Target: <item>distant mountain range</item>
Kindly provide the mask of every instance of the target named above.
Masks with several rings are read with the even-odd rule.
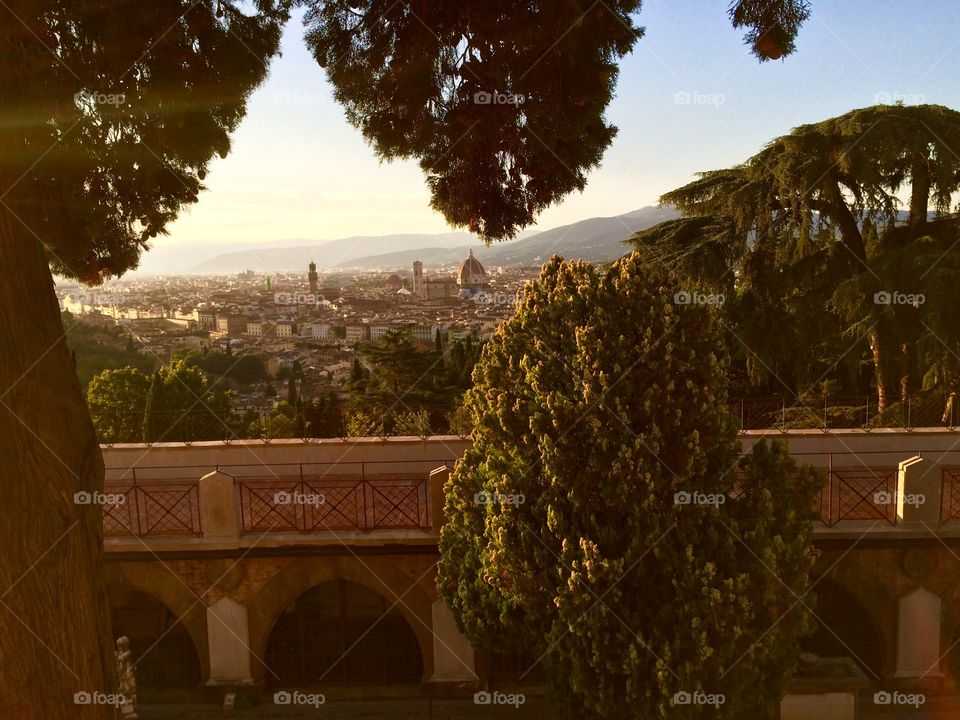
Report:
[[[426,234],[403,234],[383,236],[359,236],[294,247],[264,247],[240,250],[217,255],[188,269],[190,273],[229,273],[250,270],[269,272],[303,270],[311,261],[316,262],[319,269],[333,269],[362,256],[400,250],[412,250],[425,246],[456,247],[482,242],[478,238],[462,231],[432,235]]]
[[[435,234],[404,234],[381,236],[359,236],[322,242],[299,240],[253,246],[236,244],[216,245],[194,243],[155,248],[145,255],[138,272],[156,274],[207,274],[236,273],[248,270],[260,272],[302,271],[313,260],[320,270],[379,269],[389,270],[409,267],[414,260],[421,260],[427,268],[460,265],[471,247],[482,264],[493,266],[540,265],[554,254],[596,262],[605,262],[624,255],[627,249],[623,242],[635,232],[678,216],[672,208],[647,207],[615,217],[593,218],[542,232],[524,235],[510,242],[496,243],[488,247],[476,236],[463,232]]]
[[[356,258],[339,264],[341,269],[385,269],[407,268],[415,260],[420,260],[428,267],[459,266],[472,246],[475,255],[485,266],[538,266],[555,254],[569,259],[578,258],[591,262],[608,262],[625,254],[629,248],[622,243],[636,232],[677,217],[677,212],[671,207],[646,207],[623,215],[588,219],[509,242],[495,243],[488,247],[478,242],[471,246],[449,247],[424,247]]]

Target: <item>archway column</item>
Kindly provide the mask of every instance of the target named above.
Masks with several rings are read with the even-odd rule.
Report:
[[[940,668],[941,652],[941,619],[942,601],[938,596],[921,587],[898,599],[897,658],[896,678],[937,678],[944,676]]]
[[[250,639],[247,607],[228,597],[224,597],[206,608],[208,639],[210,675],[207,685],[227,685],[252,684]]]
[[[439,599],[432,603],[432,623],[434,658],[434,671],[429,682],[478,682],[476,671],[474,650],[470,643],[459,631],[450,609]]]

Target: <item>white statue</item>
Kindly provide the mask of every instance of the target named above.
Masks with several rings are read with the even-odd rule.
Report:
[[[120,704],[121,716],[132,720],[138,718],[136,711],[136,682],[134,665],[129,647],[129,639],[125,636],[120,636],[116,642],[117,649],[116,653],[117,675],[119,684]]]

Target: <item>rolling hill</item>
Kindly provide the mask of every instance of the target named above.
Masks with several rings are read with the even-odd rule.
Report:
[[[327,241],[292,240],[285,243],[248,245],[236,244],[216,245],[196,243],[157,247],[146,254],[137,272],[159,274],[228,274],[251,270],[263,272],[303,271],[312,260],[323,270],[352,270],[408,268],[413,261],[419,259],[429,268],[454,267],[460,264],[471,247],[482,264],[493,266],[541,265],[553,254],[595,262],[610,261],[624,254],[627,248],[621,243],[635,232],[677,216],[672,208],[646,207],[629,213],[611,217],[597,217],[541,232],[530,233],[512,241],[485,246],[479,238],[466,232],[453,232],[437,234],[403,234],[380,236],[359,236]]]
[[[427,246],[457,247],[480,242],[475,236],[461,232],[438,234],[403,234],[383,236],[358,236],[312,244],[307,244],[289,247],[264,246],[218,254],[182,271],[196,274],[241,272],[249,269],[265,272],[304,270],[311,261],[315,261],[320,269],[331,269],[361,256]]]
[[[592,218],[532,235],[525,238],[484,247],[478,239],[473,245],[466,244],[452,247],[428,246],[360,257],[342,262],[337,267],[344,269],[385,269],[406,268],[415,260],[420,260],[428,267],[456,266],[464,260],[470,247],[474,248],[474,254],[484,265],[497,266],[540,265],[555,253],[569,258],[580,258],[592,262],[607,262],[625,254],[628,248],[622,243],[635,232],[679,216],[673,208],[646,207],[626,214],[610,217]]]

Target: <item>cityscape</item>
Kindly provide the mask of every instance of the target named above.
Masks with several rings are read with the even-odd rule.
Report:
[[[471,338],[477,343],[489,339],[499,323],[511,313],[524,283],[538,274],[536,269],[506,271],[501,267],[489,281],[485,268],[470,254],[457,272],[446,277],[424,275],[422,263],[415,263],[408,274],[368,272],[355,275],[319,275],[314,264],[301,274],[291,273],[264,276],[250,271],[231,276],[167,277],[112,283],[92,290],[78,285],[57,287],[62,310],[84,321],[103,322],[109,319],[124,327],[142,352],[166,363],[182,350],[214,350],[262,356],[274,376],[280,367],[290,367],[296,362],[315,373],[321,388],[339,387],[348,375],[359,344],[379,341],[390,330],[406,329],[416,344],[433,347],[438,337],[444,346]]]

